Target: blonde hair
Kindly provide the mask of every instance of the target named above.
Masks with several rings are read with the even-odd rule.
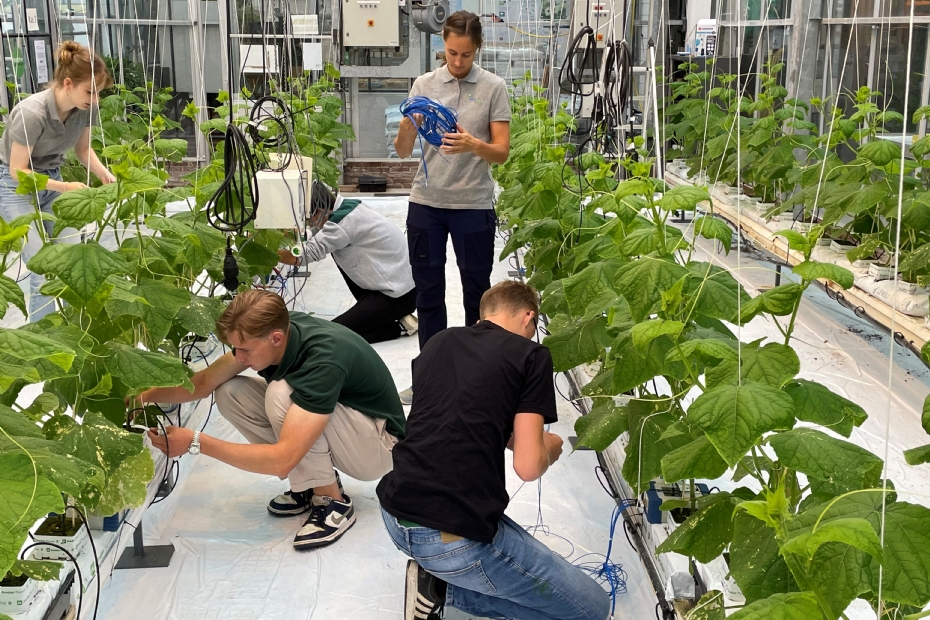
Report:
[[[74,41],[65,41],[59,47],[57,54],[57,64],[54,75],[54,81],[50,86],[58,87],[62,85],[67,78],[75,84],[87,83],[93,79],[98,91],[105,89],[112,85],[112,78],[103,60],[85,47]]]
[[[236,334],[241,341],[266,337],[278,329],[288,335],[290,322],[288,309],[283,299],[278,295],[269,291],[252,289],[241,293],[235,297],[216,322],[217,334],[221,341],[229,345],[228,337],[230,333]]]
[[[480,301],[479,312],[481,319],[485,319],[489,315],[505,311],[512,315],[516,314],[524,310],[531,310],[538,316],[539,312],[538,301],[538,295],[535,289],[531,286],[520,282],[507,280],[494,285],[484,293]]]

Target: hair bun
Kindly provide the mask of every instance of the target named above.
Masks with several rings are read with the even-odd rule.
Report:
[[[74,56],[79,53],[85,48],[75,41],[65,41],[60,45],[58,53],[58,63],[68,65],[74,60]]]

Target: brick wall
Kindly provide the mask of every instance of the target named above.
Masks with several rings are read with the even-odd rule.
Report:
[[[167,170],[169,174],[168,187],[176,187],[187,184],[182,177],[194,171],[200,166],[199,162],[193,161],[185,161],[181,162],[167,162]]]
[[[357,185],[359,177],[366,174],[386,177],[388,190],[409,190],[412,185],[413,180],[419,166],[419,159],[396,160],[378,159],[350,159],[345,159],[345,165],[341,185],[349,191],[358,191]]]

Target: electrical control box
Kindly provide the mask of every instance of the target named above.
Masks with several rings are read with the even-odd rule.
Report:
[[[256,229],[304,229],[306,219],[306,196],[305,189],[308,177],[306,172],[296,169],[288,169],[281,171],[272,171],[264,170],[256,172],[256,179],[259,195],[259,202],[254,223]]]
[[[603,48],[612,40],[621,39],[623,28],[621,15],[618,20],[612,10],[612,3],[602,1],[582,0],[575,0],[572,9],[571,21],[572,25],[571,32],[572,39],[585,26],[589,26],[594,32],[593,36],[596,48]]]
[[[342,7],[342,18],[343,46],[348,47],[398,47],[400,43],[400,25],[398,0],[343,0]]]

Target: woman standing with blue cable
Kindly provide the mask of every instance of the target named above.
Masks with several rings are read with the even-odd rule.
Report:
[[[416,79],[409,97],[425,96],[454,111],[457,116],[456,131],[446,133],[439,148],[426,147],[411,190],[407,224],[408,244],[413,277],[416,286],[420,349],[434,335],[447,327],[445,296],[445,267],[447,237],[451,235],[463,287],[466,326],[479,321],[480,298],[490,286],[490,275],[494,260],[496,217],[493,207],[494,182],[490,174],[490,165],[507,161],[510,148],[510,102],[504,80],[473,63],[483,40],[480,18],[471,12],[459,11],[449,16],[443,29],[446,64]],[[413,150],[422,115],[412,114],[401,121],[394,147],[400,157],[409,157]],[[404,404],[412,402],[412,389],[400,392]]]

